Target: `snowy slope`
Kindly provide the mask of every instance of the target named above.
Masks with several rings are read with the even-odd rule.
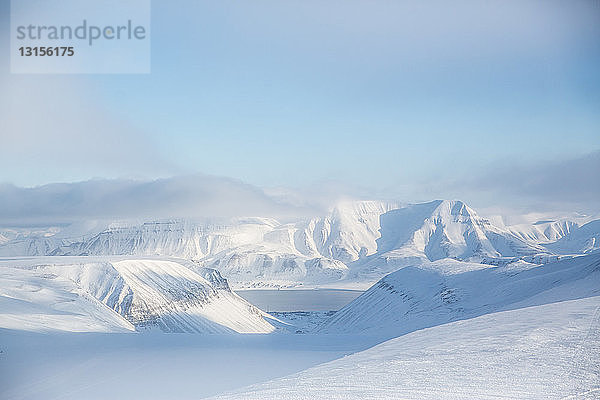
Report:
[[[196,273],[182,263],[164,260],[98,260],[82,258],[76,263],[61,263],[61,257],[51,257],[46,259],[4,260],[0,269],[0,292],[7,311],[0,319],[0,327],[37,330],[49,325],[40,318],[39,327],[34,320],[38,318],[30,313],[24,313],[12,299],[25,299],[33,310],[40,307],[40,314],[52,314],[54,308],[62,311],[64,299],[73,298],[80,312],[80,317],[95,321],[93,330],[101,329],[95,325],[105,325],[104,330],[114,330],[110,318],[119,321],[132,329],[158,328],[166,332],[199,332],[222,333],[226,332],[265,333],[273,331],[274,327],[264,320],[262,312],[232,292],[227,283],[215,270],[200,269]],[[70,328],[68,324],[56,329],[70,330],[82,330],[75,320]],[[47,291],[55,294],[49,297],[39,295]],[[20,323],[12,322],[20,314]]]
[[[549,249],[554,252],[562,254],[574,254],[591,253],[600,251],[600,220],[594,220],[580,227],[573,229],[566,235],[557,241],[546,246]]]
[[[567,285],[577,284],[577,288],[559,299],[564,300],[600,294],[600,255],[588,255],[540,266],[523,262],[497,267],[446,259],[414,267],[403,268],[385,277],[319,327],[320,332],[389,332],[390,337],[396,336],[427,327],[511,308],[513,303],[522,301],[542,292]]]
[[[255,385],[214,399],[312,400],[317,399],[331,400],[432,399],[596,399],[600,393],[600,296],[581,299],[520,308],[511,311],[499,312],[418,331],[390,340],[372,348],[286,377]]]
[[[8,257],[25,256],[40,256],[52,254],[58,248],[71,243],[69,240],[57,239],[51,236],[50,237],[40,236],[29,236],[27,237],[19,237],[0,243],[0,255]]]
[[[574,221],[567,219],[562,219],[558,220],[543,220],[528,224],[524,224],[514,225],[507,227],[514,235],[526,241],[532,242],[536,242],[541,244],[554,242],[569,234],[574,229],[578,227],[578,224]]]
[[[31,269],[0,267],[0,328],[31,331],[114,332],[134,331],[134,326],[121,316],[99,301],[69,279],[36,269]]]
[[[300,236],[301,240],[310,243],[309,247],[315,248],[319,255],[347,263],[357,260],[362,257],[373,254],[378,250],[376,241],[380,236],[380,217],[387,212],[398,208],[398,204],[373,201],[363,201],[361,202],[345,202],[340,204],[326,217],[311,220],[304,228]],[[297,248],[301,247],[297,239]]]
[[[275,329],[262,318],[262,312],[229,290],[217,290],[205,279],[181,264],[168,261],[144,260],[127,260],[111,263],[133,291],[133,301],[127,317],[137,326],[159,326],[162,330],[170,332],[214,332],[268,333]]]

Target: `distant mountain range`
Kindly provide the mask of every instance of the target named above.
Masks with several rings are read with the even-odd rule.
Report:
[[[344,202],[333,208],[328,214],[321,217],[284,222],[269,218],[254,217],[225,220],[187,220],[132,222],[83,222],[65,227],[28,230],[0,229],[0,256],[48,256],[125,255],[175,257],[194,261],[196,266],[213,268],[219,271],[236,287],[284,287],[320,285],[367,285],[404,266],[422,265],[448,258],[455,260],[496,265],[505,265],[519,261],[541,264],[580,254],[594,253],[600,250],[600,219],[583,224],[568,219],[539,221],[530,225],[499,226],[480,216],[462,201],[437,200],[426,203],[406,205],[376,201]]]

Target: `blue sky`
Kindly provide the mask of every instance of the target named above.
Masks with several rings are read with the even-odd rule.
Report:
[[[261,1],[253,2],[155,1],[152,5],[152,73],[148,75],[9,75],[7,56],[0,61],[0,84],[5,88],[0,95],[1,181],[26,186],[94,178],[151,178],[200,173],[232,177],[260,187],[302,187],[330,182],[383,196],[409,198],[441,197],[448,183],[516,163],[538,169],[546,163],[583,157],[600,149],[600,7],[593,1],[438,2],[352,1]],[[7,49],[8,15],[2,11],[2,48]],[[1,11],[9,9],[5,0]]]

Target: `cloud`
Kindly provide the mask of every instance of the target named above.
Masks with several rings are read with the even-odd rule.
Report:
[[[195,175],[146,181],[124,180],[94,180],[72,183],[58,183],[29,188],[23,188],[8,184],[0,185],[0,224],[6,225],[43,224],[67,223],[82,220],[105,219],[149,219],[260,216],[285,218],[291,216],[311,215],[314,210],[284,203],[267,195],[260,189],[233,179],[203,175]]]
[[[529,211],[558,210],[590,212],[600,212],[600,150],[585,155],[561,160],[556,159],[530,164],[515,161],[500,163],[496,163],[487,169],[470,178],[457,181],[452,184],[455,191],[469,193],[478,198],[484,203],[495,206],[508,205]]]
[[[148,133],[137,127],[124,109],[120,114],[111,109],[111,99],[98,88],[99,75],[71,74],[10,74],[10,57],[4,57],[0,62],[0,158],[2,165],[0,172],[0,182],[9,182],[28,185],[33,185],[51,182],[81,180],[96,176],[113,177],[160,177],[181,173],[171,161],[167,161],[155,144],[150,141]],[[0,52],[8,55],[10,51],[10,12],[9,1],[0,1]]]
[[[170,172],[168,165],[161,157],[146,135],[130,123],[126,118],[108,112],[96,98],[97,94],[89,87],[84,79],[70,78],[59,76],[45,77],[12,75],[0,81],[2,92],[0,99],[0,157],[3,161],[2,180],[12,180],[36,184],[63,179],[75,180],[93,176],[160,176]]]
[[[354,185],[345,185],[337,181],[322,182],[302,188],[274,188],[262,189],[234,179],[200,174],[152,180],[98,179],[72,183],[55,183],[29,188],[18,187],[11,184],[0,184],[0,225],[8,226],[31,225],[48,225],[88,220],[150,220],[176,218],[222,218],[252,216],[273,217],[286,220],[322,215],[333,205],[342,200],[362,199],[367,200],[395,199],[410,202],[440,198],[458,198],[483,211],[508,215],[536,212],[580,212],[596,214],[600,211],[600,150],[580,157],[534,163],[514,162],[496,163],[469,177],[445,179],[436,183],[426,182],[421,185],[398,185],[404,192],[402,197],[392,188],[394,195]]]

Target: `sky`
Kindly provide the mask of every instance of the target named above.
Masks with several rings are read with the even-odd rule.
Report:
[[[597,174],[600,142],[600,6],[597,1],[496,1],[418,2],[333,0],[329,1],[176,1],[152,1],[151,50],[151,74],[40,75],[10,74],[8,57],[0,57],[0,181],[3,189],[107,179],[130,182],[193,176],[204,182],[207,176],[258,188],[268,193],[301,193],[317,202],[341,196],[422,201],[438,198],[461,198],[479,207],[504,206],[527,211],[544,208],[599,212]],[[9,1],[0,0],[0,51],[9,52]]]

